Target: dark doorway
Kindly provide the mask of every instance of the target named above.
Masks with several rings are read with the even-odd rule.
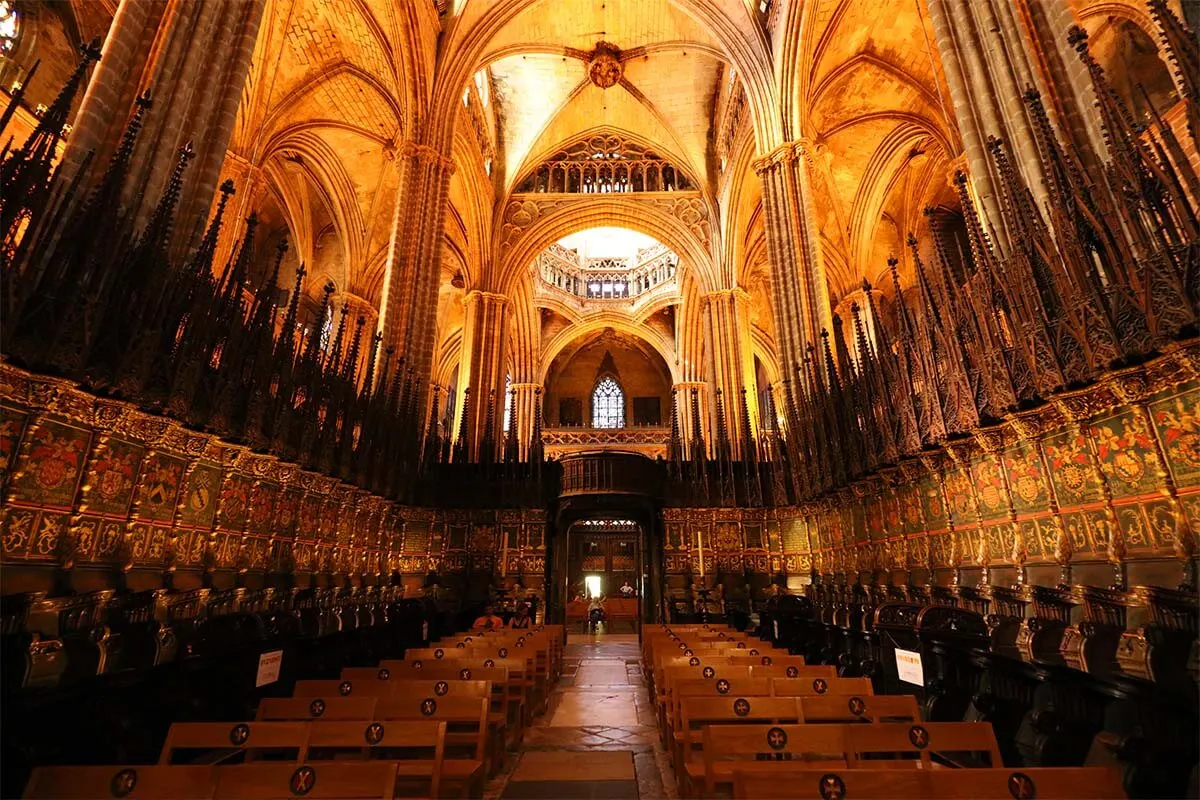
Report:
[[[644,535],[641,524],[633,520],[614,517],[581,519],[569,527],[567,538],[567,594],[569,598],[567,616],[569,623],[581,624],[587,621],[589,608],[596,596],[602,599],[606,620],[606,630],[613,632],[636,631],[639,625],[641,598],[645,590],[643,553],[644,549]]]

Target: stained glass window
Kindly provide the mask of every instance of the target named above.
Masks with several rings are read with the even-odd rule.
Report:
[[[0,0],[0,55],[6,55],[12,52],[15,47],[20,31],[20,17],[12,0]]]
[[[619,384],[610,376],[606,376],[597,383],[592,396],[592,427],[597,428],[625,428],[625,411],[624,394]]]

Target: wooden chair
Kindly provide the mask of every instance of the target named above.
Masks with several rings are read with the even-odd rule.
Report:
[[[25,788],[23,797],[29,800],[78,800],[82,797],[95,798],[128,798],[132,800],[207,800],[212,797],[216,779],[216,768],[211,765],[184,765],[168,766],[146,765],[122,766],[79,766],[35,768]]]
[[[795,763],[740,763],[732,772],[732,797],[736,800],[821,800],[825,798],[843,798],[857,800],[933,800],[937,797],[930,786],[931,773],[917,770],[875,770],[830,768],[798,769]],[[963,771],[954,770],[945,772],[951,776]]]
[[[242,752],[246,761],[250,761],[262,750],[296,750],[296,755],[289,760],[302,761],[305,757],[310,727],[307,722],[219,722],[175,723],[171,725],[160,754],[159,765],[170,765],[178,750],[199,750],[207,752],[205,763],[217,763]]]
[[[783,769],[805,767],[842,770],[847,766],[847,731],[845,726],[783,725],[712,725],[705,730],[702,770],[698,775],[689,770],[693,789],[702,785],[704,797],[714,797],[733,786],[735,772],[773,774]]]
[[[292,800],[300,795],[309,800],[392,800],[396,793],[398,775],[396,762],[343,763],[333,762],[312,764],[304,763],[278,764],[261,763],[222,767],[217,770],[217,785],[213,800]]]
[[[891,722],[920,722],[920,714],[914,697],[910,695],[865,696],[861,695],[825,695],[799,697],[805,720],[810,723],[868,723]]]
[[[720,678],[710,679],[701,678],[678,681],[672,688],[666,704],[666,712],[663,721],[665,739],[669,742],[671,731],[676,728],[681,717],[681,705],[687,699],[696,697],[725,698],[732,699],[736,697],[763,697],[770,696],[770,682],[762,679],[729,680]]]
[[[1040,800],[1124,800],[1126,796],[1119,770],[1106,767],[1031,768],[1012,768],[945,770],[933,770],[927,773],[932,785],[932,796],[941,800],[1007,800],[1033,798]]]
[[[410,661],[383,661],[390,679],[407,680],[486,680],[492,684],[491,719],[504,721],[508,746],[515,747],[522,741],[528,715],[526,705],[525,683],[520,674],[510,675],[508,667],[486,666],[460,663],[454,660],[429,663],[422,662],[420,667],[415,667]]]
[[[751,665],[752,677],[780,679],[796,679],[805,680],[810,682],[816,679],[823,679],[827,681],[838,680],[836,667],[829,665],[804,665],[802,657],[778,658],[774,659],[772,664],[766,665],[761,664]]]
[[[302,697],[285,698],[265,698],[260,701],[257,713],[257,721],[339,720],[357,720],[372,719],[377,698],[368,696],[350,697],[335,696],[329,697]]]
[[[935,757],[939,764],[963,767],[1002,767],[1003,763],[991,723],[943,722],[920,722],[915,724],[901,723],[890,723],[850,726],[849,741],[850,767],[864,769],[902,767],[932,769]]]
[[[347,697],[356,696],[381,697],[391,693],[386,681],[373,678],[362,680],[340,679],[306,680],[297,680],[292,691],[292,697]]]
[[[368,720],[321,722],[313,726],[309,744],[309,762],[314,763],[327,759],[344,760],[348,757],[368,758],[383,752],[385,759],[398,763],[398,773],[405,788],[424,789],[432,799],[440,796],[445,769],[446,721],[415,722],[411,720],[397,721]]]

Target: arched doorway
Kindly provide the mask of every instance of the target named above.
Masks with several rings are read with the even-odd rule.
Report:
[[[586,622],[592,598],[601,598],[604,605],[608,631],[638,630],[641,619],[641,599],[648,589],[648,574],[644,568],[645,536],[642,526],[638,521],[615,514],[579,519],[571,525],[566,534],[568,603],[567,618],[569,624]]]

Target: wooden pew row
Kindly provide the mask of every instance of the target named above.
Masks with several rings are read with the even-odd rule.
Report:
[[[1109,768],[1087,767],[901,771],[859,769],[798,769],[792,764],[773,764],[777,770],[735,770],[733,774],[733,799],[740,800],[829,800],[844,798],[848,800],[1005,800],[1037,798],[1041,800],[1123,800],[1126,796],[1122,789],[1119,772]]]

